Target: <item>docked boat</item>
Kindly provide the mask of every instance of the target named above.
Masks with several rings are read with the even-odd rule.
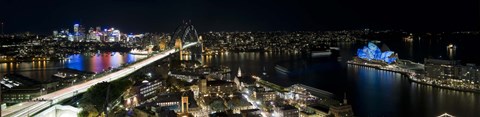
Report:
[[[134,49],[130,51],[131,54],[138,55],[148,55],[149,54],[148,51],[138,50],[139,49]]]

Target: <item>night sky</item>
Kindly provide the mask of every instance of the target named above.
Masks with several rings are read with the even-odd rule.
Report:
[[[199,32],[218,31],[304,31],[329,30],[358,29],[368,28],[375,29],[403,29],[409,31],[445,31],[476,30],[480,29],[480,5],[479,0],[452,0],[448,1],[426,0],[304,0],[290,0],[286,1],[278,0],[174,0],[167,1],[157,0],[31,0],[0,0],[0,21],[5,22],[5,33],[31,32],[49,34],[54,30],[65,28],[72,28],[74,23],[79,23],[88,28],[97,26],[118,28],[122,31],[135,33],[148,32],[172,32],[184,20],[191,20]]]

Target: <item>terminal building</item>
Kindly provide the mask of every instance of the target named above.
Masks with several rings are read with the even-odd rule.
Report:
[[[457,60],[450,60],[430,59],[424,59],[425,70],[426,72],[426,77],[438,79],[453,79],[465,81],[469,81],[475,83],[480,83],[480,72],[478,67],[474,64],[469,64],[463,65]]]
[[[449,60],[431,59],[424,59],[425,70],[426,72],[426,76],[432,78],[444,79],[448,79],[457,78],[459,71],[456,66],[458,66],[460,65],[460,61]]]

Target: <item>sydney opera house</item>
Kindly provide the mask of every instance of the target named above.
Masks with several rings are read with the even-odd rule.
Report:
[[[371,42],[369,42],[368,45],[358,49],[357,52],[357,57],[363,60],[370,61],[368,62],[383,63],[390,64],[395,63],[397,59],[397,55],[392,51],[390,51],[386,45],[383,45],[381,50],[378,46]]]

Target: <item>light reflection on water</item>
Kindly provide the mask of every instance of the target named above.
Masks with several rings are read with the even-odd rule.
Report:
[[[116,68],[128,63],[132,63],[138,60],[139,59],[145,58],[147,56],[141,55],[123,54],[123,55],[117,52],[113,52],[115,53],[105,53],[93,56],[75,55],[69,56],[70,60],[66,61],[65,66],[66,67],[83,71],[98,72],[96,73],[101,72],[110,68]]]
[[[43,82],[47,82],[51,80],[51,76],[56,73],[56,70],[62,68],[69,68],[78,70],[82,71],[95,72],[101,72],[110,68],[115,68],[120,66],[126,63],[132,63],[147,56],[143,55],[134,55],[125,53],[121,54],[117,52],[115,52],[112,57],[112,53],[104,53],[92,56],[84,55],[80,54],[70,55],[68,60],[62,61],[64,60],[58,61],[35,61],[31,62],[11,63],[0,63],[0,75],[2,76],[8,73],[17,73],[31,78]]]
[[[379,70],[373,68],[354,65],[348,65],[348,76],[351,81],[351,87],[349,90],[351,98],[354,109],[358,115],[369,116],[437,116],[444,113],[448,113],[458,116],[480,116],[477,109],[480,109],[480,95],[476,93],[465,92],[446,89],[437,88],[412,82],[403,76],[401,74],[387,71]]]

